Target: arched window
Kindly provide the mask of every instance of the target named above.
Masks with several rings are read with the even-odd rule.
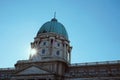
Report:
[[[57,56],[60,55],[60,51],[57,51],[56,54]]]
[[[53,39],[51,39],[51,44],[53,44]]]
[[[46,44],[46,42],[43,42],[44,47]]]
[[[57,43],[58,48],[60,45],[60,43]]]
[[[42,54],[45,54],[45,49],[42,49]]]

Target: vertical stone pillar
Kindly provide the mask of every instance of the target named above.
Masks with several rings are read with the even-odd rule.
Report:
[[[71,53],[69,53],[69,63],[71,63]]]
[[[67,59],[67,54],[66,47],[67,47],[65,43],[64,44],[64,57],[66,61]]]

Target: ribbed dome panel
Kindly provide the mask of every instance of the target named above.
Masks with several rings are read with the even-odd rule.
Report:
[[[68,35],[66,30],[63,24],[62,24],[57,21],[58,20],[54,18],[50,21],[49,21],[42,25],[37,34],[38,35],[41,33],[47,33],[52,32],[63,36],[67,39],[68,39]]]

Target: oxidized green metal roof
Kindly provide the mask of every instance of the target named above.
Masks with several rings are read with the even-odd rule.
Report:
[[[47,22],[42,25],[37,34],[37,35],[41,33],[47,33],[52,32],[63,36],[67,39],[68,39],[68,35],[66,30],[63,24],[59,23],[56,18],[51,19],[53,20]]]

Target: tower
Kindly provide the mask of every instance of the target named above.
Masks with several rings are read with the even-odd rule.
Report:
[[[71,48],[70,43],[67,32],[63,24],[61,24],[54,16],[54,18],[47,22],[42,25],[37,34],[32,43],[31,41],[31,51],[35,53],[33,54],[31,54],[29,58],[29,60],[19,61],[15,64],[16,70],[17,75],[14,76],[18,76],[14,79],[21,79],[24,74],[24,78],[28,79],[34,77],[35,79],[36,80],[63,80],[64,76],[65,73],[67,69],[69,64],[70,64],[71,56],[71,52],[72,46]],[[36,75],[35,74],[40,76],[34,76],[32,75]],[[18,72],[21,71],[22,71],[23,69],[23,72]],[[27,77],[30,76],[32,77]],[[44,73],[44,77],[43,75]]]
[[[71,49],[68,38],[68,35],[66,30],[63,24],[59,23],[56,18],[54,18],[50,21],[49,21],[42,25],[42,26],[39,30],[36,37],[35,36],[34,42],[31,43],[31,46],[32,50],[36,50],[36,54],[32,55],[30,58],[31,61],[38,61],[51,60],[55,60],[62,61],[68,64],[70,63]]]

